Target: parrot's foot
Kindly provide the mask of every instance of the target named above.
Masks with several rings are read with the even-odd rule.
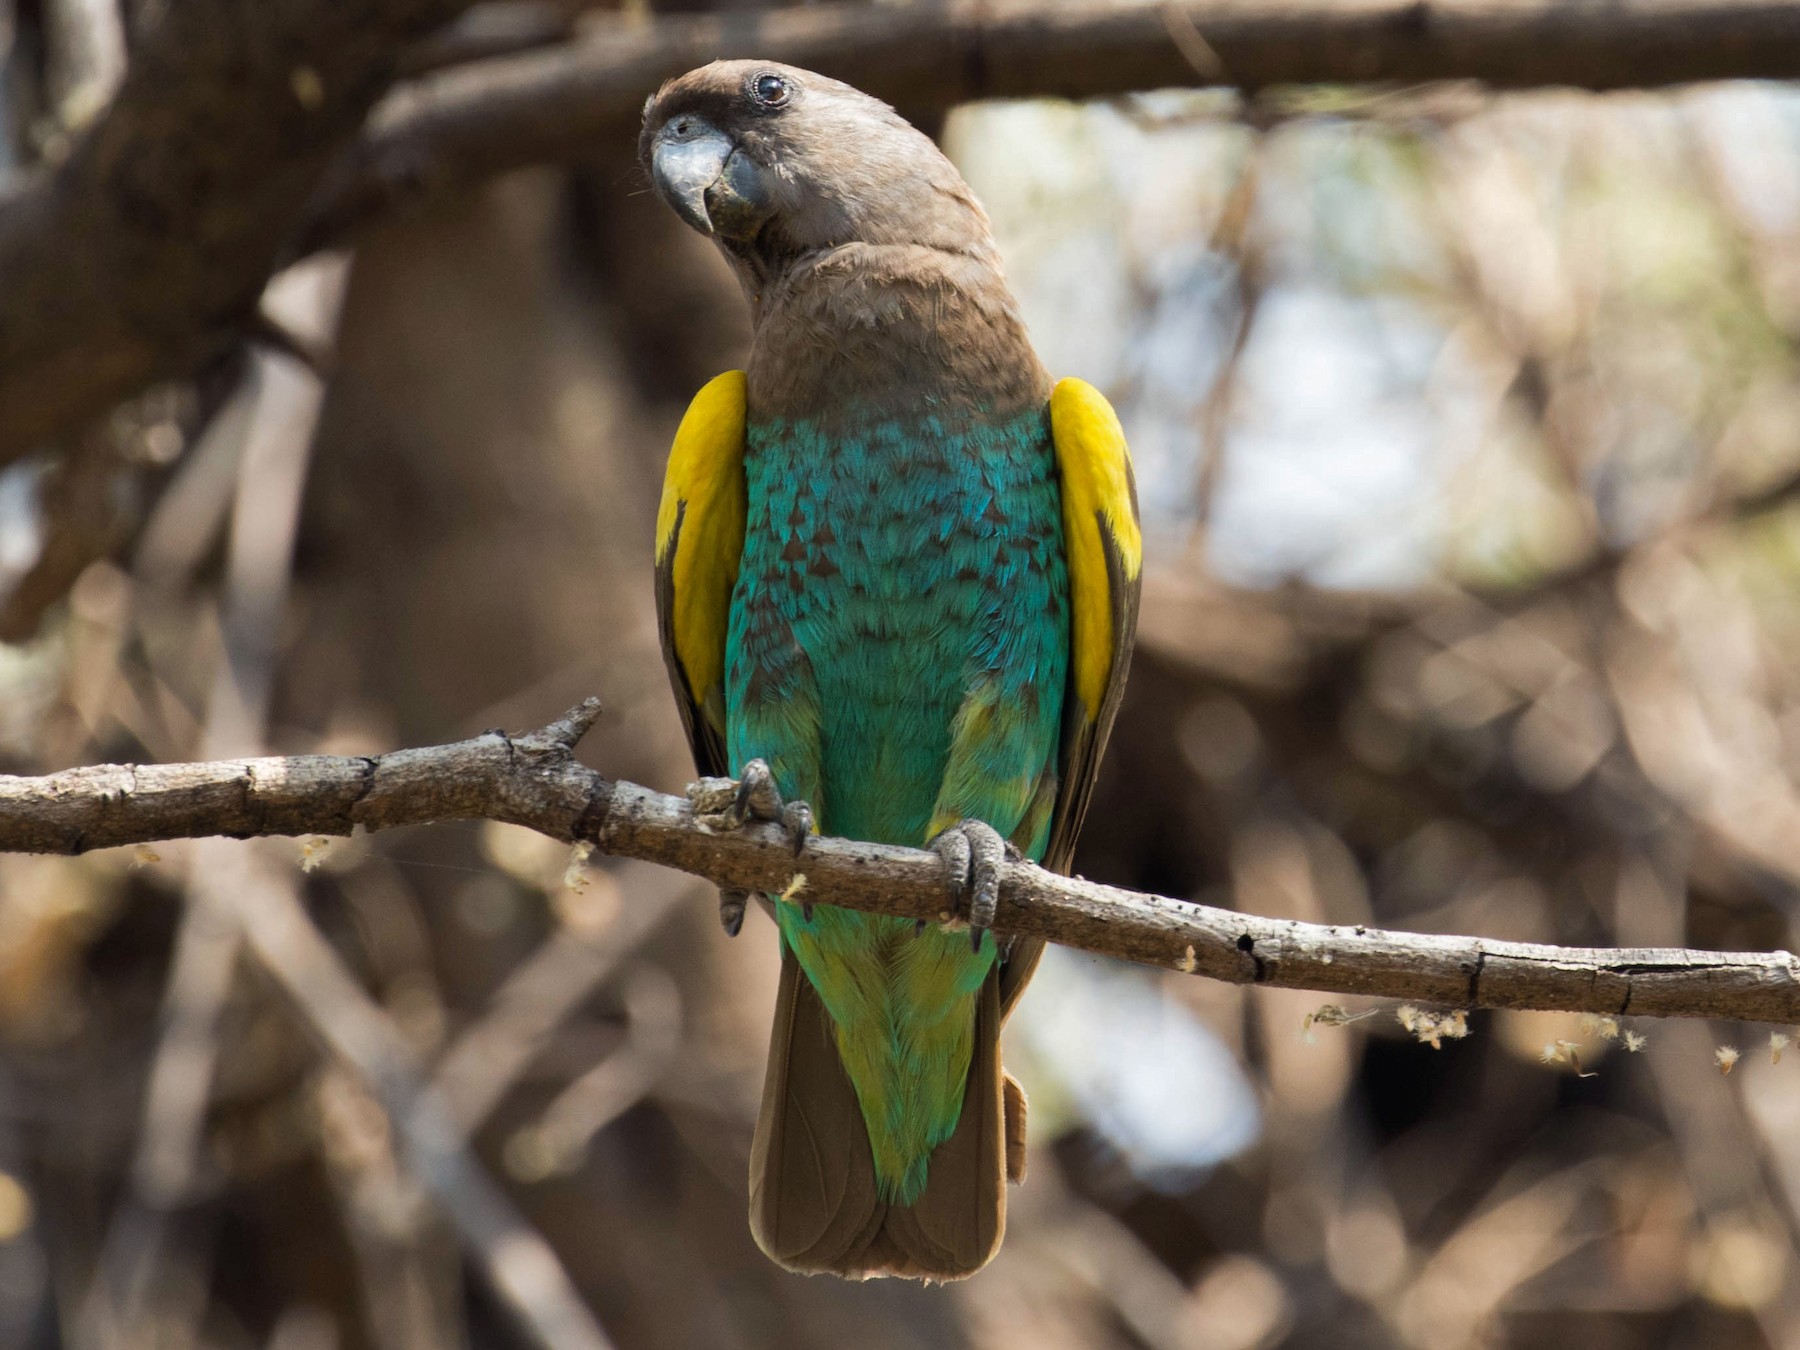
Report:
[[[1016,850],[991,827],[980,820],[966,819],[938,834],[927,846],[943,859],[954,904],[966,902],[972,949],[979,953],[983,937],[993,924],[997,909],[1000,873],[1003,863],[1019,856]]]
[[[688,785],[687,793],[696,821],[709,829],[737,830],[752,820],[780,823],[788,834],[794,854],[798,857],[815,828],[812,810],[805,801],[783,802],[767,763],[757,758],[746,764],[740,779],[703,778]]]
[[[737,830],[752,820],[778,823],[785,829],[797,857],[814,831],[813,812],[805,801],[783,802],[766,761],[755,759],[746,764],[739,780],[707,777],[689,785],[687,793],[698,821],[711,829]],[[750,893],[741,889],[721,887],[719,901],[719,919],[728,937],[740,932]],[[803,905],[806,918],[811,921],[811,905]]]
[[[734,800],[725,813],[725,822],[728,828],[739,828],[750,820],[775,822],[783,825],[789,836],[794,854],[798,857],[814,829],[813,812],[805,801],[783,802],[768,764],[761,759],[753,759],[743,766]]]

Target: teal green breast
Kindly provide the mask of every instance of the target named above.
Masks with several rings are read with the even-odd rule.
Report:
[[[752,422],[748,431],[748,532],[727,643],[727,744],[734,769],[754,756],[769,760],[783,794],[808,798],[825,833],[918,847],[927,841],[956,744],[956,805],[1038,856],[1047,836],[1044,777],[1054,775],[1069,648],[1068,588],[1054,457],[1045,409],[997,423],[946,427],[935,418],[824,430],[813,422]],[[972,953],[966,935],[932,929],[915,938],[913,923],[819,906],[807,922],[798,906],[781,906],[780,930],[836,1024],[839,1050],[859,1097],[881,1183],[891,1199],[910,1201],[924,1184],[928,1153],[956,1127],[972,1046],[974,996],[995,960],[992,939]],[[976,693],[979,716],[957,714]]]

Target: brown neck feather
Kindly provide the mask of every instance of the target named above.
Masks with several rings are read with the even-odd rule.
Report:
[[[863,417],[925,412],[1000,418],[1047,399],[1050,381],[1030,345],[1016,305],[988,246],[974,252],[955,252],[913,245],[846,244],[799,259],[751,296],[756,331],[748,374],[751,417],[834,421],[845,415]]]

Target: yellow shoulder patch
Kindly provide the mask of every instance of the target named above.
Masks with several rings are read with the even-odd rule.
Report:
[[[709,690],[722,683],[729,603],[742,552],[747,505],[744,466],[746,423],[746,377],[743,371],[730,371],[711,380],[696,394],[680,424],[669,457],[656,526],[656,563],[659,576],[658,597],[665,640],[696,704],[705,706]]]
[[[1089,720],[1097,720],[1121,646],[1131,635],[1121,634],[1123,591],[1135,583],[1141,571],[1142,545],[1129,452],[1120,422],[1110,404],[1096,388],[1080,379],[1064,378],[1055,385],[1050,400],[1051,423],[1060,476],[1072,606],[1072,652],[1075,687]]]

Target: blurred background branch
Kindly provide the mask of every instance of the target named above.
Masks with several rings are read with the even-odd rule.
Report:
[[[59,53],[54,94],[90,127],[58,167],[0,199],[0,465],[75,427],[155,379],[195,370],[249,317],[263,284],[279,263],[341,240],[349,228],[425,192],[449,192],[513,168],[581,157],[601,142],[629,142],[646,88],[715,56],[765,55],[845,77],[927,123],[962,101],[1023,96],[1101,97],[1162,88],[1472,80],[1497,89],[1565,85],[1596,90],[1800,75],[1800,16],[1781,0],[1642,0],[1596,8],[1541,0],[1503,5],[1370,0],[1352,5],[1271,3],[1044,5],[1027,0],[923,8],[838,6],[743,17],[600,23],[559,44],[568,22],[536,12],[500,36],[439,46],[433,65],[465,61],[391,97],[359,138],[362,119],[403,68],[407,46],[470,7],[474,0],[391,0],[350,13],[296,0],[258,7],[248,25],[226,22],[228,0],[157,8],[129,70],[120,75],[116,13],[96,0],[62,0],[50,32]],[[193,246],[204,248],[208,266],[191,266]],[[121,77],[120,96],[99,110]]]
[[[296,0],[246,6],[231,0],[148,6],[142,32],[111,104],[87,103],[60,160],[15,183],[0,202],[0,464],[75,428],[157,378],[191,371],[205,362],[251,312],[277,265],[302,207],[335,155],[355,137],[369,108],[390,83],[405,45],[467,9],[470,0],[385,0],[351,9]],[[101,93],[116,73],[89,76],[112,40],[76,41],[74,33],[105,32],[99,4],[77,15],[69,3],[55,32],[71,87]]]
[[[348,228],[425,193],[450,191],[523,164],[579,159],[599,143],[633,139],[646,90],[708,59],[764,56],[821,71],[863,88],[927,124],[957,104],[992,98],[1100,98],[1163,88],[1225,86],[1248,93],[1291,84],[1474,81],[1493,87],[1645,88],[1727,78],[1780,78],[1800,75],[1800,17],[1776,0],[1582,6],[1543,0],[1506,4],[1360,0],[1354,4],[1248,0],[1190,4],[1162,0],[1046,5],[1033,0],[958,0],[934,6],[835,5],[643,21],[599,17],[566,42],[530,42],[523,53],[485,60],[490,49],[471,43],[470,62],[394,95],[328,179],[301,235],[303,249],[340,239]]]
[[[183,1235],[179,1219],[205,1202],[205,1116],[214,1084],[220,1021],[228,1002],[242,949],[241,904],[260,884],[251,858],[214,840],[194,852],[164,1003],[163,1028],[148,1079],[131,1187],[110,1218],[99,1265],[82,1309],[81,1340],[97,1346],[121,1346],[147,1326],[173,1341],[194,1339],[202,1311],[170,1276]],[[302,490],[323,390],[318,381],[284,355],[256,350],[247,358],[240,389],[245,415],[226,424],[239,443],[220,607],[221,644],[208,693],[202,742],[209,754],[255,754],[262,748],[273,687],[273,656],[288,592]],[[333,339],[346,276],[341,257],[286,274],[271,286],[270,299],[322,342]],[[192,1258],[203,1268],[211,1258],[203,1253]]]

